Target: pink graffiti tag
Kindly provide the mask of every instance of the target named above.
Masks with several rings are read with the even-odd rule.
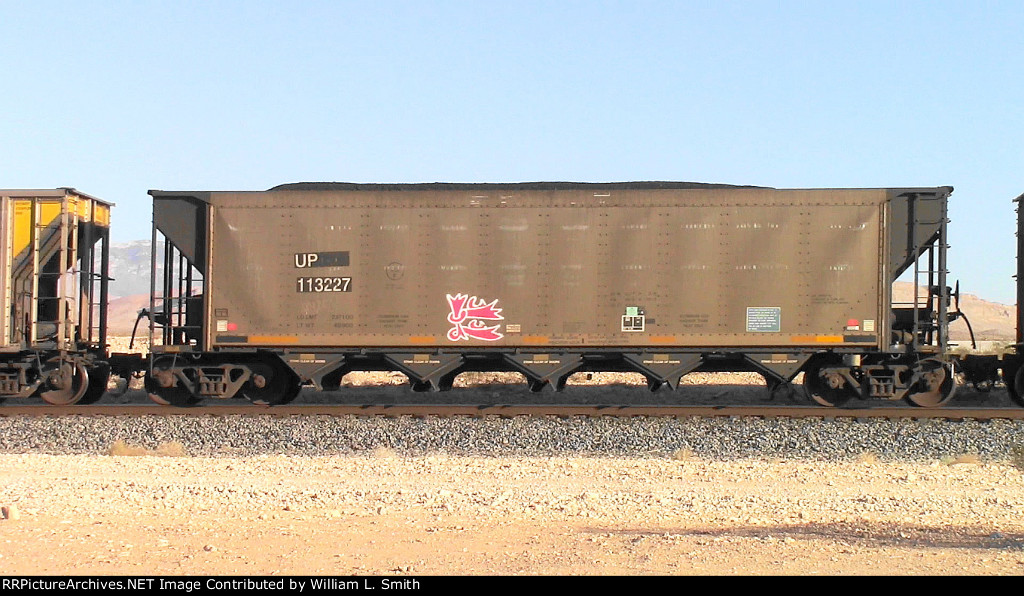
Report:
[[[451,310],[446,320],[454,326],[447,332],[447,338],[452,341],[464,340],[472,340],[497,341],[504,336],[497,331],[501,325],[488,326],[480,319],[492,321],[505,319],[500,313],[503,309],[496,307],[498,300],[496,299],[488,303],[474,296],[460,293],[455,295],[447,294],[447,300]]]

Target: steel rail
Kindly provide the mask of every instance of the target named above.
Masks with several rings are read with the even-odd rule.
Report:
[[[413,404],[391,405],[288,405],[268,407],[251,405],[207,405],[185,408],[143,404],[60,406],[34,405],[0,405],[0,417],[129,416],[315,416],[454,417],[458,416],[479,417],[493,416],[502,417],[534,416],[569,417],[671,417],[675,418],[742,417],[777,418],[932,419],[963,420],[1024,419],[1024,408],[931,408],[893,407],[833,408],[794,406],[699,406],[655,405],[622,406],[580,405],[422,405]]]

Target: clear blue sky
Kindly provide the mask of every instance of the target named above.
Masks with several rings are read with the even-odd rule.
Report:
[[[789,187],[953,186],[950,269],[964,291],[1012,304],[1015,248],[1013,199],[1024,190],[1024,2],[825,1],[583,2],[277,1],[0,1],[0,188],[71,186],[117,203],[115,242],[149,238],[150,209],[146,190],[261,190],[283,182],[322,180],[372,182],[573,180],[577,181],[684,180]]]

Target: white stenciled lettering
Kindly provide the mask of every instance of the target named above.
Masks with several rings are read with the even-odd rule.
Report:
[[[316,253],[295,253],[295,264],[296,268],[302,268],[313,267],[315,263],[319,260],[319,255]]]
[[[351,292],[351,277],[298,277],[297,282],[296,291],[300,293],[346,292]]]

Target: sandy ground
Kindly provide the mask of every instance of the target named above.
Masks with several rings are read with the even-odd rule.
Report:
[[[367,456],[214,458],[190,457],[169,445],[163,455],[132,456],[119,445],[112,455],[86,456],[0,455],[0,504],[11,509],[12,518],[0,521],[0,563],[5,574],[251,575],[702,574],[1019,574],[1024,572],[1024,474],[1013,466],[965,458],[959,463],[883,463],[871,459],[835,464],[800,461],[704,461],[682,453],[673,458],[492,458],[436,456],[401,457],[385,450]]]

